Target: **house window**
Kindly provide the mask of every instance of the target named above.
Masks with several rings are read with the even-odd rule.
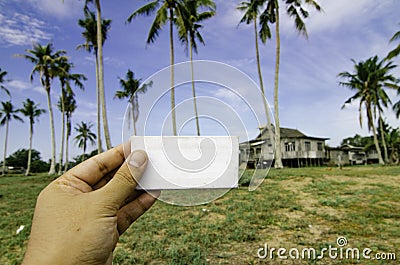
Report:
[[[254,155],[254,150],[252,147],[250,150],[250,157],[253,157]]]
[[[318,148],[317,146],[318,150],[319,151],[323,151],[323,143],[322,142],[318,142],[317,144]]]
[[[256,155],[259,156],[261,155],[261,148],[257,148],[256,151]]]
[[[305,151],[311,151],[311,142],[310,141],[306,141],[305,144]]]
[[[286,142],[285,144],[285,148],[286,152],[295,151],[295,142]]]

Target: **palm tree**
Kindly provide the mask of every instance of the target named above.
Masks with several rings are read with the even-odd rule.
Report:
[[[64,99],[67,93],[74,94],[71,85],[71,80],[75,86],[83,90],[84,88],[83,84],[82,84],[81,80],[86,80],[85,76],[81,74],[74,74],[70,73],[72,67],[73,69],[73,64],[65,60],[60,61],[57,75],[60,81],[61,87],[61,92],[58,104],[57,106],[61,112],[62,116],[61,144],[60,147],[60,156],[58,173],[60,176],[62,172],[63,158],[64,151],[65,129],[65,112]]]
[[[99,85],[100,84],[99,77],[99,65],[98,50],[99,48],[97,44],[97,23],[95,15],[93,12],[85,12],[85,19],[79,19],[78,24],[85,30],[82,33],[83,38],[85,39],[85,43],[77,47],[77,49],[84,49],[89,52],[93,52],[95,58],[96,78],[97,110],[97,145],[98,153],[101,153],[103,149],[101,141],[101,120],[100,122],[101,114],[101,101]],[[111,20],[105,19],[101,19],[101,27],[102,43],[103,45],[107,37],[107,34],[110,29],[111,25]]]
[[[130,106],[130,112],[128,112],[132,119],[134,130],[134,135],[137,135],[136,123],[138,119],[139,112],[138,93],[145,93],[149,85],[150,87],[152,83],[146,84],[140,84],[142,79],[136,79],[133,72],[129,68],[126,74],[126,80],[119,78],[120,87],[124,90],[117,90],[115,94],[114,98],[123,99],[127,98]]]
[[[22,114],[28,118],[30,123],[29,132],[29,148],[28,155],[27,168],[25,174],[27,176],[28,176],[30,172],[31,162],[32,149],[33,135],[34,130],[33,129],[35,121],[35,119],[38,120],[39,116],[47,112],[46,111],[45,109],[41,109],[39,108],[39,104],[35,104],[35,102],[28,98],[24,103],[23,101],[23,108],[19,110]]]
[[[261,41],[265,44],[267,39],[271,39],[271,32],[268,23],[263,23],[260,31],[258,31],[257,24],[257,20],[260,13],[260,9],[264,6],[264,1],[255,0],[251,0],[248,2],[241,2],[237,8],[239,10],[245,13],[239,23],[244,23],[248,24],[253,23],[254,32],[255,36],[255,45],[256,53],[257,67],[259,79],[260,88],[262,95],[263,103],[266,117],[267,121],[267,125],[269,136],[272,142],[274,138],[273,132],[271,126],[271,119],[269,111],[267,102],[265,96],[265,92],[263,82],[259,52],[259,47],[258,38],[260,37]]]
[[[79,147],[83,149],[83,156],[82,160],[86,159],[85,158],[85,154],[88,142],[93,145],[95,144],[96,135],[90,130],[93,125],[92,123],[86,123],[82,121],[82,122],[75,127],[75,130],[79,133],[74,138]]]
[[[36,72],[39,74],[41,83],[46,92],[47,96],[47,100],[50,120],[51,138],[51,162],[50,169],[48,174],[55,174],[55,162],[56,158],[55,151],[55,136],[54,121],[53,112],[50,94],[51,90],[51,82],[58,72],[58,63],[61,61],[66,59],[65,54],[66,52],[62,50],[55,52],[53,52],[54,49],[52,44],[50,43],[44,46],[38,44],[34,44],[32,49],[25,50],[28,54],[21,56],[27,59],[33,63],[34,67],[30,75],[31,83],[33,80],[33,76]]]
[[[275,23],[276,52],[276,58],[274,82],[274,104],[275,132],[275,168],[283,168],[282,161],[280,133],[279,108],[279,99],[278,95],[279,81],[280,53],[281,44],[280,41],[280,25],[279,0],[263,0],[266,4],[266,8],[260,16],[260,21],[261,27],[269,23]],[[295,27],[298,32],[308,38],[305,24],[303,20],[309,16],[308,11],[303,6],[303,0],[283,0],[287,14],[290,18],[294,18]],[[318,3],[314,0],[304,0],[304,3],[314,8],[318,11],[322,10]]]
[[[174,54],[173,31],[173,25],[176,24],[178,28],[183,27],[182,14],[183,5],[182,4],[182,0],[155,0],[141,7],[135,11],[127,18],[127,22],[129,23],[135,18],[140,15],[148,16],[156,11],[156,16],[150,28],[147,40],[147,44],[153,43],[158,36],[162,26],[166,24],[169,20],[169,31],[170,47],[171,83],[171,109],[172,121],[173,135],[177,135],[176,119],[175,108],[175,100],[174,77]]]
[[[348,99],[343,106],[350,103],[354,100],[359,100],[359,120],[361,128],[362,126],[362,109],[364,104],[368,124],[368,128],[371,132],[372,130],[375,147],[378,154],[379,164],[385,164],[385,163],[382,157],[375,127],[375,118],[377,109],[380,111],[381,106],[379,102],[385,102],[385,94],[383,88],[396,88],[398,80],[388,73],[388,72],[395,67],[390,62],[383,66],[383,61],[378,62],[378,57],[376,56],[357,63],[353,59],[354,67],[354,73],[346,72],[341,72],[338,76],[347,80],[347,82],[340,82],[339,85],[347,87],[356,92],[353,96]]]
[[[6,71],[2,71],[1,67],[0,69],[0,89],[4,91],[10,96],[11,96],[11,95],[8,89],[3,85],[7,80],[6,81],[5,77],[7,74],[7,72]]]
[[[21,110],[17,109],[14,109],[14,107],[11,102],[12,101],[7,101],[5,102],[1,102],[2,108],[0,108],[0,125],[2,126],[6,125],[6,129],[5,136],[3,160],[2,174],[4,175],[6,170],[6,160],[7,146],[8,138],[9,122],[13,119],[23,122],[23,120],[16,114]]]
[[[384,153],[384,159],[385,163],[389,163],[389,158],[384,128],[383,119],[383,107],[387,108],[391,101],[384,88],[387,88],[399,90],[399,87],[397,86],[398,80],[392,75],[388,72],[398,66],[396,66],[390,61],[383,65],[387,59],[378,62],[378,57],[376,56],[371,59],[371,66],[373,71],[373,77],[372,79],[378,81],[374,86],[375,86],[373,91],[375,94],[373,98],[374,114],[378,113],[378,120],[379,124],[378,128],[380,132],[381,136],[383,149]]]
[[[205,20],[210,18],[215,15],[216,6],[214,2],[210,0],[184,0],[183,5],[184,9],[182,14],[183,18],[182,21],[184,26],[179,28],[179,34],[181,41],[185,46],[186,50],[189,50],[191,66],[192,89],[192,93],[194,104],[194,110],[196,121],[196,125],[197,135],[200,136],[200,130],[197,107],[194,77],[193,55],[193,51],[197,54],[197,46],[196,39],[205,46],[204,40],[200,33],[199,29],[203,27],[200,23]],[[206,11],[199,13],[199,9],[206,9]]]
[[[73,94],[67,94],[65,98],[64,99],[64,105],[66,120],[66,140],[65,157],[66,155],[64,171],[68,171],[69,157],[69,139],[71,135],[72,115],[72,114],[76,109],[77,108],[76,101]]]
[[[103,28],[102,24],[103,18],[102,20],[100,0],[85,0],[85,7],[84,9],[85,13],[90,13],[88,6],[89,2],[95,5],[96,11],[96,36],[98,65],[98,87],[100,95],[101,104],[102,112],[102,116],[104,132],[107,150],[112,148],[111,141],[108,124],[105,96],[104,79],[104,72],[103,67],[104,69],[103,58],[103,45],[106,38],[102,29]]]

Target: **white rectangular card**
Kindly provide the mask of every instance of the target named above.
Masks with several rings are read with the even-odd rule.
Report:
[[[143,150],[147,152],[149,159],[146,171],[139,182],[138,189],[153,190],[178,189],[199,189],[232,188],[238,186],[238,172],[239,140],[237,136],[133,136],[130,138],[131,144],[131,150]]]

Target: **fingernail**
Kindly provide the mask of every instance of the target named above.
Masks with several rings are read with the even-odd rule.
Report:
[[[134,167],[139,167],[143,165],[146,162],[147,158],[144,152],[145,151],[134,151],[129,162],[130,165]]]

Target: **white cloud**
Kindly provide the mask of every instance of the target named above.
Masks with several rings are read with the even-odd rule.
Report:
[[[87,100],[83,99],[79,97],[76,98],[78,107],[83,106],[88,109],[93,110],[97,109],[97,104]],[[96,114],[97,116],[97,113]]]
[[[359,1],[337,0],[334,1],[330,0],[321,0],[317,2],[322,6],[323,12],[310,11],[310,17],[307,23],[307,28],[309,32],[323,32],[327,30],[334,30],[346,27],[359,28],[367,24],[374,18],[380,17],[381,13],[387,11],[389,5],[391,7],[393,1],[383,1],[365,0]]]
[[[235,59],[229,60],[226,63],[240,69],[246,68],[250,65],[254,66],[253,65],[255,62],[255,58],[248,57],[248,58]]]
[[[231,91],[228,89],[223,88],[219,88],[214,92],[214,96],[224,101],[226,104],[231,105],[239,106],[242,102],[241,98],[239,97]]]
[[[84,1],[72,0],[63,0],[65,1],[59,0],[27,0],[33,7],[37,9],[41,12],[61,19],[67,18],[71,18],[78,14],[82,14],[81,13],[83,9]]]
[[[113,57],[107,57],[109,56],[103,58],[104,65],[105,64],[113,67],[120,68],[124,68],[127,66],[126,62]],[[83,60],[80,60],[83,65],[89,65],[94,66],[95,64],[95,57],[92,55],[88,55],[83,57]]]
[[[36,86],[32,88],[34,89],[33,90],[43,95],[46,95],[46,92],[42,86]]]
[[[34,18],[28,16],[24,14],[19,13],[15,13],[7,18],[4,14],[0,14],[0,24],[2,25],[0,28],[0,44],[3,43],[7,46],[12,45],[28,45],[32,43],[39,42],[46,40],[50,40],[52,37],[52,35],[46,31],[48,27],[44,21]]]
[[[0,43],[7,47],[13,45],[29,45],[33,43],[52,40],[53,36],[50,32],[51,29],[55,29],[56,27],[44,20],[42,15],[49,15],[60,19],[71,18],[75,19],[82,12],[84,1],[72,0],[65,0],[64,3],[60,0],[30,0],[26,1],[17,0],[13,3],[2,2],[0,9]],[[29,11],[21,13],[15,9],[15,2],[22,5],[30,5],[34,11],[29,13]],[[25,9],[29,10],[29,6]]]
[[[217,10],[215,18],[212,19],[221,26],[233,29],[233,28],[238,26],[239,22],[243,16],[242,12],[236,9],[238,5],[238,2],[232,1],[219,1],[217,4]],[[243,24],[239,27],[249,27],[244,24]]]
[[[27,90],[36,92],[43,95],[46,95],[46,91],[44,90],[42,86],[38,85],[31,84],[31,83],[20,80],[11,80],[11,81],[7,83],[7,86],[11,88],[11,90],[15,89],[22,93],[26,93]],[[53,91],[50,93],[54,96],[55,96],[55,92]]]
[[[123,68],[127,67],[127,65],[125,61],[117,59],[118,58],[110,57],[105,57],[104,59],[104,63],[111,66],[118,68]]]
[[[17,89],[23,91],[21,90],[25,90],[31,88],[31,84],[27,82],[19,80],[13,80],[9,82],[8,82],[7,86],[9,86],[11,88]]]
[[[97,112],[93,111],[90,111],[79,109],[79,107],[73,115],[75,117],[84,120],[93,121],[97,120]]]
[[[93,56],[85,56],[84,59],[92,64],[96,63],[95,62],[95,57]]]

